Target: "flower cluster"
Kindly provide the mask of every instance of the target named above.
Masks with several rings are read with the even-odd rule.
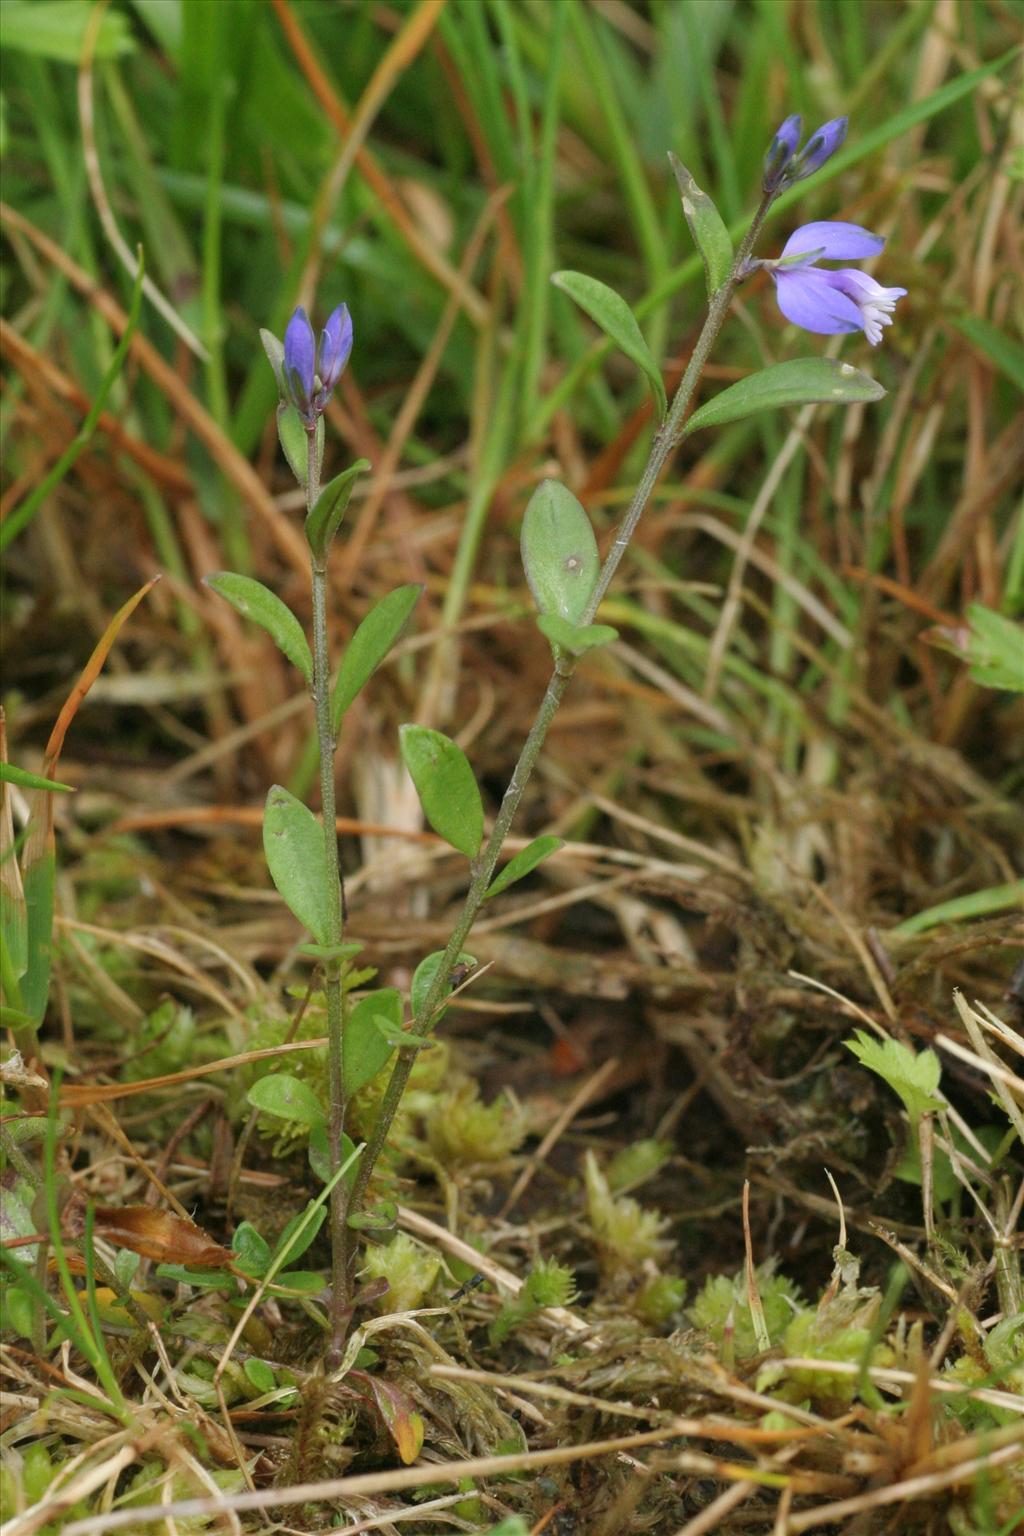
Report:
[[[885,288],[868,275],[853,268],[830,269],[819,266],[817,261],[863,260],[881,253],[885,240],[855,224],[830,220],[805,224],[790,236],[779,259],[752,261],[747,270],[766,268],[773,278],[780,309],[788,320],[806,330],[821,334],[838,334],[863,330],[872,347],[880,343],[884,328],[892,324],[892,314],[898,299],[906,294],[906,288]],[[822,167],[845,140],[848,118],[836,118],[818,128],[800,150],[802,123],[799,114],[786,118],[775,134],[764,159],[762,188],[770,201],[786,187],[809,176]]]
[[[332,312],[322,330],[318,345],[305,308],[297,307],[285,330],[282,380],[288,396],[307,428],[312,428],[325,409],[351,353],[353,342],[353,325],[347,306],[343,303]]]

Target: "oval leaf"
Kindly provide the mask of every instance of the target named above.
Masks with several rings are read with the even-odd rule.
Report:
[[[310,810],[283,787],[274,785],[268,793],[263,822],[263,838],[266,861],[274,884],[291,911],[322,945],[329,942],[329,918],[324,889],[325,869],[324,829]]]
[[[325,1123],[325,1112],[312,1089],[300,1079],[285,1073],[274,1073],[260,1079],[252,1085],[247,1094],[248,1102],[255,1108],[288,1121],[298,1123],[310,1129]]]
[[[501,893],[513,883],[521,879],[530,873],[549,857],[564,846],[564,840],[554,835],[544,835],[535,839],[513,857],[492,882],[484,897],[486,901]]]
[[[354,632],[344,655],[334,688],[332,703],[332,723],[336,734],[345,712],[399,637],[422,590],[420,584],[410,584],[394,590],[376,603]]]
[[[540,615],[537,621],[538,627],[556,649],[565,651],[574,656],[579,656],[588,650],[608,644],[618,638],[618,631],[611,626],[600,624],[576,627],[556,614]]]
[[[521,556],[532,595],[540,614],[555,614],[571,624],[579,624],[595,588],[600,570],[600,562],[596,540],[587,514],[575,496],[559,482],[545,479],[535,490],[525,511],[521,537]]]
[[[400,728],[401,752],[420,799],[425,814],[433,829],[452,846],[472,860],[477,856],[483,837],[483,808],[480,793],[468,760],[456,743],[442,733],[422,726],[407,724]]]
[[[444,958],[444,951],[431,952],[417,967],[412,978],[410,994],[410,1003],[414,1019],[421,1023],[421,1015],[441,964]],[[466,953],[460,953],[457,964],[471,970],[475,968],[477,963],[476,958]],[[442,996],[447,997],[453,989],[454,983],[449,981]],[[437,1023],[443,1015],[444,1010],[438,1010],[432,1022]]]
[[[205,584],[220,595],[241,615],[255,622],[269,634],[286,657],[302,674],[308,685],[312,684],[313,664],[310,648],[297,618],[278,596],[255,579],[234,572],[219,572],[205,578]]]
[[[308,1150],[309,1164],[315,1175],[325,1184],[332,1179],[332,1165],[328,1124],[326,1120],[311,1129]],[[350,1188],[354,1182],[356,1170],[356,1146],[344,1132],[342,1138],[340,1164],[348,1164],[346,1173],[342,1177],[342,1182]]]
[[[886,390],[867,375],[850,365],[834,359],[810,358],[790,360],[771,366],[742,380],[722,391],[695,412],[685,426],[684,436],[706,427],[723,425],[767,410],[816,403],[850,404],[876,401],[884,397]]]
[[[314,506],[307,516],[305,524],[306,538],[314,557],[321,560],[325,557],[346,511],[352,490],[359,476],[372,467],[367,459],[360,459],[347,470],[335,477],[322,490]]]
[[[699,188],[687,168],[670,151],[669,158],[680,191],[684,213],[694,241],[702,257],[705,268],[707,290],[709,298],[719,289],[729,276],[733,261],[733,248],[729,233],[712,199]]]
[[[402,1020],[402,1000],[396,988],[385,988],[368,994],[357,1002],[344,1025],[343,1076],[346,1095],[350,1096],[356,1093],[380,1071],[393,1052],[394,1047],[387,1042],[376,1023],[378,1017],[383,1018],[396,1029],[400,1029]]]
[[[665,416],[667,408],[666,394],[660,370],[633,314],[625,300],[614,290],[598,280],[578,272],[565,270],[553,274],[552,282],[571,297],[601,328],[646,376],[658,405],[661,417]]]

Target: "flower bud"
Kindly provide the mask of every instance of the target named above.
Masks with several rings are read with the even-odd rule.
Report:
[[[285,332],[283,378],[291,401],[307,425],[311,425],[315,418],[314,400],[316,363],[316,344],[311,324],[304,308],[298,307],[293,314]]]
[[[840,147],[845,139],[848,125],[848,118],[844,116],[825,123],[814,132],[801,152],[787,167],[784,180],[788,184],[807,178],[823,166]]]
[[[320,338],[319,371],[322,398],[325,405],[334,389],[351,353],[353,342],[353,325],[347,306],[343,303],[333,311],[325,324]]]
[[[763,167],[763,188],[766,193],[778,190],[781,185],[785,171],[798,147],[802,128],[802,118],[797,114],[787,118],[778,129],[765,156]]]

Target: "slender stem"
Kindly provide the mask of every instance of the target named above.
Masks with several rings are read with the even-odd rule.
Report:
[[[735,289],[745,272],[750,255],[772,199],[765,195],[735,256],[729,276],[712,298],[705,321],[665,420],[654,437],[648,461],[619,531],[603,565],[595,590],[580,623],[590,625],[628,546],[667,460],[683,436],[683,427],[696,387],[727,313]],[[574,661],[555,668],[503,798],[499,813],[484,851],[473,863],[471,883],[460,915],[429,990],[413,1022],[412,1033],[421,1037],[427,1033],[447,992],[450,976],[483,902],[505,840],[552,721],[571,679]],[[360,1159],[349,1202],[349,1210],[358,1209],[394,1119],[415,1060],[415,1051],[400,1052],[379,1110],[375,1126]]]
[[[339,947],[343,938],[343,910],[337,834],[334,771],[334,734],[331,721],[330,676],[327,630],[327,573],[326,558],[311,558],[313,613],[313,698],[316,715],[324,844],[324,884],[328,915],[328,944]],[[334,957],[324,963],[328,1035],[330,1110],[330,1167],[336,1174],[342,1162],[342,1141],[346,1110],[343,1067],[344,1039],[344,1000],[340,958]],[[342,1179],[333,1186],[330,1198],[332,1281],[330,1357],[340,1359],[349,1307],[349,1253],[346,1193]],[[319,493],[319,470],[315,429],[307,432],[307,509],[312,510]]]

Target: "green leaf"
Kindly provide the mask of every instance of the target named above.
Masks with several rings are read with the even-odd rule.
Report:
[[[329,943],[330,920],[325,891],[325,858],[324,829],[310,810],[282,786],[274,785],[268,793],[263,822],[263,838],[266,861],[274,884],[290,910],[321,944]]]
[[[970,677],[978,684],[992,688],[1024,693],[1024,626],[980,603],[968,606],[967,615],[971,630],[969,643]]]
[[[310,1129],[325,1123],[325,1112],[312,1089],[300,1079],[287,1073],[272,1073],[253,1084],[247,1093],[248,1102],[255,1108],[290,1122],[298,1123]]]
[[[484,820],[481,796],[468,760],[456,743],[442,733],[422,726],[407,724],[400,727],[400,746],[403,759],[412,779],[429,823],[440,836],[469,859],[475,859],[482,841]]]
[[[667,410],[667,399],[660,369],[629,306],[621,296],[603,282],[578,272],[563,269],[553,275],[551,281],[570,297],[591,317],[619,348],[646,376],[659,408],[660,415],[663,419]]]
[[[332,700],[332,725],[336,734],[347,709],[400,636],[423,589],[420,584],[409,584],[396,589],[377,602],[355,630],[344,654],[335,684]]]
[[[732,242],[727,228],[711,198],[699,188],[688,170],[670,151],[669,159],[680,191],[684,213],[694,241],[704,261],[707,292],[710,299],[729,277],[734,257]]]
[[[308,544],[315,558],[322,560],[326,555],[343,518],[355,483],[360,475],[372,467],[367,459],[359,459],[351,467],[334,478],[321,491],[314,506],[307,516],[305,524],[305,531]]]
[[[389,1200],[383,1200],[374,1207],[351,1213],[347,1219],[347,1224],[350,1228],[370,1234],[379,1234],[394,1231],[397,1225],[397,1206]]]
[[[237,1265],[246,1274],[256,1278],[262,1277],[270,1266],[272,1256],[270,1246],[256,1229],[247,1221],[243,1221],[236,1230],[232,1238],[231,1247],[236,1256]]]
[[[294,406],[282,400],[277,409],[277,421],[279,440],[289,466],[300,486],[306,487],[308,472],[308,435],[302,420]],[[316,441],[317,463],[322,467],[324,442],[324,419],[321,414],[316,421]]]
[[[273,333],[265,328],[260,328],[259,336],[269,362],[273,370],[282,402],[286,399],[286,390],[284,378],[284,349],[282,341]]]
[[[916,1122],[927,1112],[943,1108],[945,1102],[937,1093],[941,1075],[941,1064],[935,1052],[928,1050],[917,1053],[888,1036],[882,1041],[874,1039],[863,1030],[857,1030],[854,1039],[843,1042],[865,1067],[882,1077],[902,1100],[912,1121]]]
[[[528,845],[515,855],[491,883],[483,899],[487,901],[498,895],[515,882],[523,878],[534,870],[545,860],[564,846],[564,840],[554,835],[542,835],[531,841]]]
[[[253,621],[268,633],[288,660],[300,671],[308,685],[312,685],[313,665],[310,649],[298,619],[279,597],[257,580],[234,572],[218,572],[205,578],[205,584],[225,599],[240,615]]]
[[[902,938],[914,936],[942,924],[961,922],[1013,909],[1024,909],[1024,879],[969,892],[926,909],[903,921],[890,932]]]
[[[596,540],[587,514],[575,496],[559,482],[549,479],[541,482],[531,497],[525,512],[521,536],[521,556],[530,589],[540,615],[554,614],[574,625],[579,623],[595,590],[600,570],[600,562]]]
[[[576,626],[555,614],[540,615],[537,620],[538,627],[555,649],[565,651],[574,656],[580,656],[588,650],[608,644],[618,638],[618,631],[611,626],[600,624],[585,626]]]
[[[275,1245],[274,1260],[282,1266],[292,1264],[309,1249],[323,1225],[327,1215],[326,1206],[316,1201],[310,1201],[304,1210],[289,1220]]]
[[[261,1394],[266,1394],[274,1390],[276,1386],[276,1379],[272,1367],[265,1361],[258,1358],[252,1357],[243,1361],[243,1370],[250,1384]]]
[[[402,1019],[402,1000],[397,988],[384,988],[366,995],[358,1001],[346,1021],[344,1035],[343,1074],[346,1096],[353,1096],[378,1073],[393,1053],[393,1046],[387,1043],[377,1026],[376,1020],[380,1016],[399,1030]]]
[[[414,1019],[419,1020],[437,973],[444,958],[444,951],[438,950],[425,957],[416,968],[411,984],[410,999],[411,1009]],[[459,953],[457,964],[474,970],[477,963],[476,958],[466,953]],[[438,1009],[431,1023],[436,1024],[443,1016],[445,1009]],[[453,984],[449,982],[442,996],[447,997],[453,990]]]
[[[47,1003],[52,962],[56,862],[54,854],[48,849],[22,871],[27,922],[25,967],[21,980],[21,996],[24,1009],[36,1023],[41,1022]]]
[[[66,784],[44,778],[7,762],[0,761],[0,782],[10,782],[22,788],[75,793],[74,787]]]
[[[766,368],[721,391],[691,416],[684,429],[684,436],[710,426],[719,426],[769,410],[815,403],[849,404],[876,401],[884,397],[887,391],[876,381],[848,364],[829,358],[807,358],[787,361]]]
[[[1014,343],[1005,331],[982,317],[974,315],[952,316],[952,323],[979,350],[983,352],[1020,391],[1024,391],[1024,359],[1019,343]]]
[[[325,1184],[329,1182],[332,1176],[332,1167],[328,1126],[326,1121],[311,1128],[308,1149],[308,1157],[310,1166],[315,1175]],[[350,1188],[354,1182],[357,1164],[355,1143],[343,1132],[340,1161],[343,1166],[352,1157],[353,1159],[341,1181]]]
[[[2,38],[3,47],[78,66],[81,60],[86,31],[95,12],[90,0],[50,0],[45,4],[39,4],[39,0],[4,0]],[[100,60],[122,57],[135,51],[128,15],[112,10],[104,15],[95,39],[95,59]]]
[[[359,955],[365,946],[362,942],[346,942],[338,944],[330,944],[324,945],[312,943],[303,944],[298,947],[298,952],[322,962],[336,961],[342,964]]]
[[[272,1295],[294,1295],[317,1296],[325,1290],[325,1280],[323,1275],[317,1272],[301,1271],[289,1271],[278,1275],[274,1281],[268,1288],[268,1293]]]

